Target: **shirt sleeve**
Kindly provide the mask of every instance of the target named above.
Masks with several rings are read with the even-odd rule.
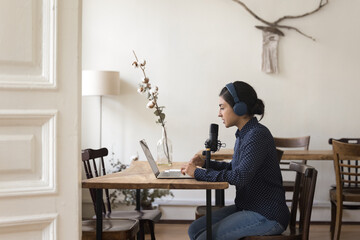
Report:
[[[210,161],[210,169],[219,170],[227,169],[231,169],[231,164],[227,162],[221,161]]]
[[[268,147],[271,146],[269,139],[270,138],[266,132],[262,131],[255,131],[249,137],[247,141],[242,144],[245,144],[240,155],[240,159],[234,160],[232,161],[236,161],[236,165],[234,165],[230,168],[220,170],[210,169],[196,169],[195,174],[194,172],[196,180],[215,182],[227,182],[232,185],[235,185],[240,188],[250,183],[265,159],[268,152]]]
[[[196,169],[194,173],[195,178],[196,180],[205,181],[214,182],[217,180],[212,180],[212,176],[207,174],[208,172],[212,171],[231,170],[232,166],[231,164],[227,162],[215,161],[210,161],[210,164],[209,169],[199,168]],[[205,166],[206,165],[202,166],[205,167]]]

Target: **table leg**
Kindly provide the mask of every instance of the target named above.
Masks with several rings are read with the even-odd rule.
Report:
[[[136,189],[136,210],[139,211],[140,211],[141,207],[141,194],[140,190],[141,191],[140,189]]]
[[[211,240],[212,238],[212,218],[211,214],[212,210],[211,195],[211,189],[207,189],[206,192],[206,238],[207,240]],[[210,169],[211,149],[207,140],[205,144],[205,146],[206,144],[206,149],[205,153],[206,157],[205,166],[206,164],[206,169]]]
[[[211,189],[207,189],[206,192],[206,238],[207,240],[211,240],[212,238],[212,218],[211,214],[212,210],[211,203]]]
[[[222,208],[225,204],[224,195],[224,189],[218,189],[216,190],[215,191],[215,205],[217,206],[221,206]]]
[[[101,189],[96,189],[96,240],[102,240],[102,223],[103,225],[102,218],[102,209],[103,203],[102,199],[103,195],[103,190]]]
[[[136,210],[139,211],[141,210],[141,191],[140,189],[136,189]],[[139,232],[137,234],[137,240],[144,240],[144,226],[141,222]]]

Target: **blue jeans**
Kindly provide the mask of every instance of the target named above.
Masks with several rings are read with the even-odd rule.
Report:
[[[269,220],[263,216],[258,213],[251,211],[238,211],[235,205],[231,205],[222,208],[216,211],[212,212],[212,239],[215,240],[236,240],[243,237],[247,236],[264,235],[274,235],[281,234],[285,230],[278,222],[273,220]],[[188,229],[188,233],[191,240],[206,240],[206,216],[203,216],[192,223]]]

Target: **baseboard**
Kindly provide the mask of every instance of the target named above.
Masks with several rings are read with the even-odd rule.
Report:
[[[324,221],[311,221],[311,223],[309,224],[316,225],[330,225],[330,222]],[[342,225],[360,225],[360,222],[357,222],[350,221],[346,222],[342,222]]]

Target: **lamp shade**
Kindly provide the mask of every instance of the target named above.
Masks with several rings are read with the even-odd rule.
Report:
[[[91,96],[98,95],[96,96],[113,95],[118,95],[120,92],[120,83],[119,72],[113,71],[104,71],[86,70],[82,70],[82,96]]]

